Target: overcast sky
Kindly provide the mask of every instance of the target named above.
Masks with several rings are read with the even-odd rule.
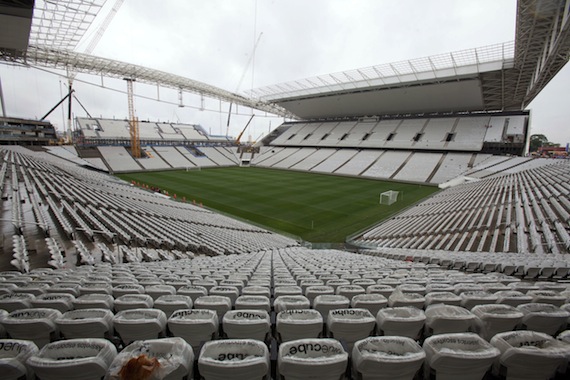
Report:
[[[515,40],[516,0],[207,0],[126,0],[92,54],[158,69],[210,84],[232,92],[241,92],[263,86],[330,73],[490,45]],[[137,97],[135,101],[137,114],[141,120],[178,122],[201,125],[212,134],[226,134],[228,104],[184,94],[184,107],[178,107],[178,92],[137,83],[134,92],[151,98],[160,98],[163,102]],[[1,64],[0,72],[7,111],[9,116],[40,118],[65,94],[66,81],[63,76]],[[570,110],[568,106],[567,88],[570,81],[570,65],[566,66],[528,107],[532,111],[531,134],[543,133],[552,141],[564,144],[570,141]],[[78,74],[75,84],[76,96],[93,116],[124,118],[128,115],[125,82]],[[266,117],[258,111],[252,111],[257,115],[246,133],[255,139],[281,124],[282,119]],[[251,110],[239,107],[240,115],[232,115],[229,134],[236,136],[246,124]],[[65,124],[62,109],[58,109],[48,118],[61,130]],[[85,112],[76,103],[74,110],[76,116],[85,116]],[[88,32],[86,40],[77,50],[84,49],[93,34]],[[108,0],[102,16],[116,0]],[[263,32],[253,56],[254,44]]]

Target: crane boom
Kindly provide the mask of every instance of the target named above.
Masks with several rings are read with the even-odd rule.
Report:
[[[236,144],[239,145],[240,145],[240,141],[244,133],[251,122],[255,115],[256,114],[252,114],[250,118],[245,126],[241,132],[236,139]]]

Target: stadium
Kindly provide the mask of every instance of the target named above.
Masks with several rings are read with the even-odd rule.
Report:
[[[517,0],[515,41],[274,84],[239,93],[164,71],[90,54],[124,1],[115,1],[112,10],[106,0],[34,1],[0,1],[0,52],[3,65],[65,72],[69,80],[66,96],[40,119],[7,116],[1,85],[0,166],[2,249],[0,268],[0,369],[10,379],[457,379],[565,379],[570,373],[570,161],[566,157],[544,158],[527,154],[533,115],[527,108],[570,59],[570,0]],[[229,125],[241,108],[252,111],[236,139],[190,121],[139,120],[136,113],[134,82],[174,92],[181,108],[188,97],[217,102]],[[125,82],[129,117],[92,116],[73,92],[78,74]],[[243,137],[256,112],[283,120],[255,142]],[[67,128],[62,139],[48,119],[58,107],[67,107]],[[76,48],[95,21],[105,18],[87,49]],[[72,118],[72,101],[86,114]]]

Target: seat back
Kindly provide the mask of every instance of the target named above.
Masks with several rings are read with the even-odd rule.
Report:
[[[114,315],[109,309],[80,309],[66,312],[55,320],[55,322],[59,329],[62,336],[67,339],[76,338],[105,338],[110,336],[113,332],[113,319]]]
[[[451,334],[442,334],[429,337],[424,341],[423,348],[426,353],[425,378],[429,378],[433,373],[437,378],[450,379],[459,378],[469,380],[478,380],[482,379],[500,353],[498,349],[492,346],[486,341],[479,336],[473,333],[453,333]]]
[[[0,321],[8,333],[12,338],[19,339],[31,340],[40,348],[53,340],[59,338],[59,331],[55,322],[56,318],[60,317],[62,313],[55,309],[41,308],[31,308],[27,309],[13,311]]]
[[[267,346],[262,342],[251,339],[230,339],[226,340],[210,341],[203,344],[198,360],[198,366],[201,376],[206,380],[212,380],[239,379],[247,380],[252,379],[261,379],[268,377],[270,368],[269,352]]]
[[[282,343],[279,348],[278,359],[278,371],[280,376],[285,380],[298,380],[310,378],[337,380],[345,373],[348,361],[348,354],[343,348],[338,340],[326,338],[320,339],[300,339]]]
[[[421,334],[426,318],[424,311],[414,307],[407,306],[405,307],[393,307],[381,309],[378,313],[376,319],[378,333],[382,335],[397,336],[402,336],[417,339]]]
[[[113,318],[113,322],[115,330],[126,345],[133,341],[138,340],[154,339],[165,335],[167,319],[165,314],[162,310],[145,308],[131,309],[118,312]]]
[[[33,380],[35,377],[33,370],[27,365],[27,359],[36,354],[39,350],[35,343],[27,340],[7,339],[0,339],[0,372],[3,378],[12,380],[21,380],[19,379]]]
[[[249,338],[264,341],[269,333],[271,324],[268,312],[264,310],[231,310],[224,315],[222,324],[224,333],[228,338],[243,339]]]
[[[369,337],[356,342],[352,351],[352,364],[354,373],[358,374],[357,378],[374,378],[380,380],[412,380],[423,364],[426,355],[421,346],[411,338],[396,336],[390,337],[384,336],[382,337]]]
[[[192,347],[182,338],[175,337],[167,338],[136,341],[124,348],[116,357],[109,368],[108,377],[114,379],[124,378],[129,379],[138,379],[148,377],[166,380],[191,379],[193,374],[194,356]]]
[[[62,379],[83,380],[97,380],[102,378],[106,373],[117,354],[115,346],[109,341],[105,339],[70,339],[51,343],[42,348],[37,354],[28,359],[29,366],[33,369],[37,376],[43,380],[58,380]]]
[[[276,319],[276,329],[278,341],[283,342],[305,338],[318,338],[321,334],[323,330],[323,320],[322,316],[318,311],[311,309],[299,309],[297,310],[285,310],[278,313]]]

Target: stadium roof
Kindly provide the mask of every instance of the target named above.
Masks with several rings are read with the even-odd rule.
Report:
[[[41,0],[0,0],[0,59],[27,65],[49,67],[117,78],[130,77],[142,82],[189,92],[257,109],[277,115],[304,119],[403,114],[523,110],[567,62],[570,56],[570,0],[518,0],[515,43],[505,43],[479,48],[314,77],[252,90],[247,96],[234,93],[191,79],[136,65],[77,52],[77,46],[107,0],[73,0],[63,1]]]
[[[570,0],[518,0],[517,5],[517,17],[515,42],[501,44],[412,60],[380,65],[273,85],[250,91],[250,96],[279,105],[301,118],[306,119],[419,113],[523,110],[568,61],[570,56]]]

